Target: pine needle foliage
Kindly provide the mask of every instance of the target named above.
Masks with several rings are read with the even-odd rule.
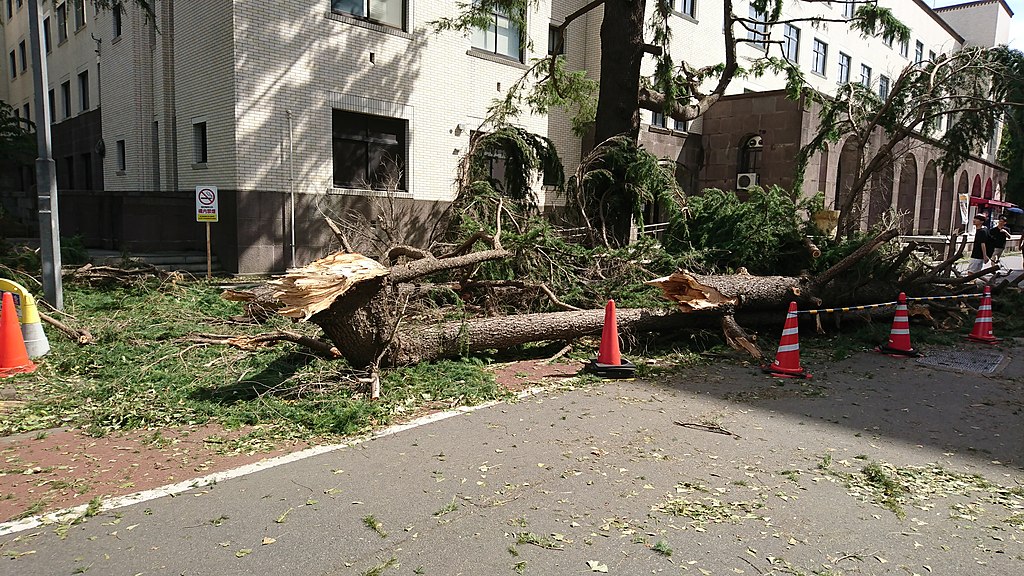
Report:
[[[803,224],[798,211],[800,207],[784,189],[774,186],[767,189],[755,188],[747,200],[740,199],[735,193],[716,189],[705,190],[701,195],[688,197],[685,215],[671,223],[664,240],[666,248],[670,252],[690,254],[690,262],[694,270],[707,273],[726,272],[745,267],[752,274],[795,274],[808,265],[806,253],[802,246]]]

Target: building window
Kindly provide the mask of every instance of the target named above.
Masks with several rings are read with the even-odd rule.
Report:
[[[48,92],[48,102],[49,120],[51,124],[56,122],[56,115],[55,92],[52,88]]]
[[[333,12],[346,14],[397,28],[404,29],[404,0],[332,0],[331,4]]]
[[[899,45],[899,52],[902,57],[907,58],[909,53],[909,40],[900,40]]]
[[[208,150],[207,123],[204,121],[193,123],[193,164],[206,164],[208,161]]]
[[[752,5],[749,10],[749,18],[751,21],[748,25],[748,31],[747,36],[748,40],[752,40],[752,46],[764,52],[767,48],[766,41],[768,37],[767,30],[767,14],[760,12]]]
[[[850,55],[840,52],[839,57],[838,82],[841,84],[845,84],[850,82],[851,68],[852,63]]]
[[[892,36],[883,36],[882,41],[883,39],[883,44],[887,47],[891,49],[893,46],[894,41],[894,37]]]
[[[890,79],[885,75],[880,75],[878,89],[880,98],[884,100],[888,98],[890,86]]]
[[[66,119],[72,117],[71,92],[71,88],[70,81],[66,81],[61,84],[62,99],[63,105],[63,118]]]
[[[861,68],[861,75],[860,82],[864,87],[868,87],[871,85],[872,73],[872,68],[862,63]]]
[[[115,38],[122,36],[122,8],[119,6],[115,6],[112,12],[113,30],[113,34]]]
[[[83,189],[88,190],[93,190],[94,188],[93,181],[91,153],[86,153],[81,155],[82,175],[84,184]]]
[[[20,42],[18,47],[20,63],[20,69],[23,74],[27,71],[28,61],[26,44],[24,40]]]
[[[89,75],[87,70],[82,72],[78,76],[78,81],[80,100],[80,110],[84,112],[90,109],[90,105]]]
[[[55,8],[57,24],[58,44],[59,44],[67,40],[68,36],[67,19],[67,7],[66,3],[61,3]]]
[[[762,164],[763,142],[762,136],[755,135],[746,139],[742,147],[740,167],[739,173],[759,173]]]
[[[934,62],[936,58],[936,53],[933,51],[929,51],[928,55],[929,59],[929,61]]]
[[[65,188],[70,189],[75,189],[75,181],[74,156],[67,156],[64,160],[66,172]]]
[[[564,30],[555,25],[549,25],[548,46],[548,55],[560,55],[565,54],[565,39]]]
[[[820,40],[814,39],[813,46],[812,71],[821,75],[826,76],[826,68],[828,49],[828,45]]]
[[[46,17],[43,21],[42,33],[43,37],[44,48],[46,53],[50,53],[52,50],[51,36],[50,23],[50,18]]]
[[[16,51],[12,50],[9,55],[9,69],[10,77],[13,79],[17,77],[16,56],[15,52]]]
[[[798,58],[800,33],[800,29],[787,23],[784,28],[783,56],[790,62],[796,63]]]
[[[855,15],[856,9],[856,2],[848,2],[843,5],[843,16],[847,18],[851,18]]]
[[[8,21],[12,18],[13,18],[13,7],[12,0],[6,0],[6,9]]]
[[[915,63],[919,63],[923,61],[924,53],[924,44],[920,41],[916,41],[915,46],[915,60],[914,58]]]
[[[116,140],[116,168],[118,172],[126,172],[126,140]]]
[[[84,3],[84,0],[73,0],[74,18],[76,32],[86,25],[86,15]]]
[[[696,0],[679,0],[677,11],[692,18],[695,18],[695,10]]]
[[[24,119],[28,124],[31,120],[30,107],[30,103],[25,103],[22,109],[23,113],[22,114]]]
[[[383,190],[390,189],[405,190],[405,169],[407,120],[398,119],[334,110],[332,120],[334,177],[334,187]]]
[[[522,60],[521,45],[521,33],[518,25],[511,20],[504,12],[496,11],[492,13],[492,21],[487,29],[474,29],[471,38],[471,44],[473,48],[493,53],[518,60]]]
[[[666,118],[664,114],[660,112],[655,112],[651,111],[651,126],[663,128],[666,128]]]

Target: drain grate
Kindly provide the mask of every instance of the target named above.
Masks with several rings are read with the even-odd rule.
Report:
[[[941,350],[929,352],[929,355],[917,359],[918,363],[929,366],[953,369],[966,372],[984,373],[988,374],[993,373],[1004,359],[1004,355],[995,351],[987,350]]]

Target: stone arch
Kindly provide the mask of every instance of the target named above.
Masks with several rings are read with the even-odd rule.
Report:
[[[957,194],[970,194],[969,183],[969,178],[966,171],[963,171],[960,176],[957,188]]]
[[[872,176],[868,196],[868,216],[867,223],[869,227],[878,223],[886,211],[890,209],[892,205],[895,176],[895,170],[892,162],[888,162]]]
[[[948,174],[943,174],[939,198],[939,217],[936,226],[936,230],[941,234],[949,234],[952,230],[952,215],[953,207],[956,202],[956,193],[954,189],[953,177]],[[966,179],[964,178],[964,184],[966,187]]]
[[[846,140],[841,149],[837,166],[833,207],[837,210],[841,210],[844,202],[848,198],[856,173],[859,145],[855,138],[850,137]]]
[[[971,196],[976,197],[982,197],[982,179],[979,173],[974,178],[971,190]]]
[[[984,193],[984,199],[992,199],[994,192],[994,186],[992,178],[988,178],[985,184]]]
[[[827,145],[820,151],[819,158],[819,166],[817,187],[817,191],[827,194],[828,171],[829,157],[829,150]]]
[[[930,160],[926,165],[924,172],[921,190],[921,196],[917,229],[920,234],[932,234],[935,230],[935,218],[936,198],[938,194],[938,175],[936,161]]]
[[[908,154],[904,157],[899,178],[897,202],[897,210],[905,215],[901,218],[900,227],[901,233],[907,234],[912,230],[914,221],[914,213],[918,190],[917,183],[917,162],[913,154]]]

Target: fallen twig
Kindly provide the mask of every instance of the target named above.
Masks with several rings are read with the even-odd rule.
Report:
[[[48,324],[56,328],[61,332],[80,345],[95,344],[95,337],[86,329],[76,329],[69,326],[41,311],[37,311],[40,318]]]

